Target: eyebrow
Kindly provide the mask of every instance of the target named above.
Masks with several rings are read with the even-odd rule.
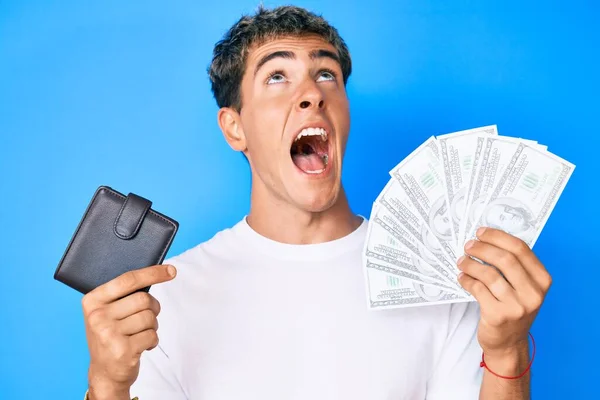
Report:
[[[254,76],[256,76],[262,66],[268,62],[272,60],[277,58],[292,59],[296,59],[296,54],[291,51],[275,51],[264,56],[259,60],[257,64],[254,72]],[[331,59],[339,64],[341,64],[340,60],[337,54],[329,50],[320,49],[310,51],[309,56],[311,60],[326,58]]]

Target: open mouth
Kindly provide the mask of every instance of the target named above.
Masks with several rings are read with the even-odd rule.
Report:
[[[308,174],[318,174],[324,172],[328,164],[329,150],[328,134],[326,130],[322,128],[304,128],[297,136],[291,146],[290,154],[294,163],[299,169]]]

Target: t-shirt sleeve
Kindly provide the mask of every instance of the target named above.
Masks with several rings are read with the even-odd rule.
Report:
[[[481,348],[477,339],[477,328],[479,320],[479,309],[477,301],[468,303],[454,303],[451,307],[446,339],[441,349],[440,355],[435,365],[433,373],[428,380],[426,400],[478,400],[483,374],[480,367],[481,355]]]
[[[187,400],[187,399],[171,367],[169,358],[160,346],[148,351],[143,351],[140,361],[140,369],[138,377],[132,386],[130,391],[131,397],[138,396],[140,400],[162,400],[166,399],[179,400]]]

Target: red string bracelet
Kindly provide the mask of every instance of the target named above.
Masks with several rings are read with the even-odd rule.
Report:
[[[482,352],[482,360],[480,364],[480,367],[484,367],[491,373],[496,376],[500,378],[507,379],[517,379],[523,377],[530,369],[534,360],[536,348],[535,341],[533,336],[530,332],[528,333],[531,338],[533,349],[531,359],[527,367],[520,375],[512,377],[503,376],[496,373],[490,370],[486,363],[485,362],[484,355]]]

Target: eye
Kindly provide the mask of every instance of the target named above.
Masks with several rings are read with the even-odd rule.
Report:
[[[266,81],[267,84],[279,83],[283,83],[286,79],[282,71],[275,71],[271,73],[270,73]]]
[[[335,81],[337,77],[337,74],[333,71],[328,69],[320,70],[318,82],[319,81]],[[320,79],[323,78],[325,79]]]

